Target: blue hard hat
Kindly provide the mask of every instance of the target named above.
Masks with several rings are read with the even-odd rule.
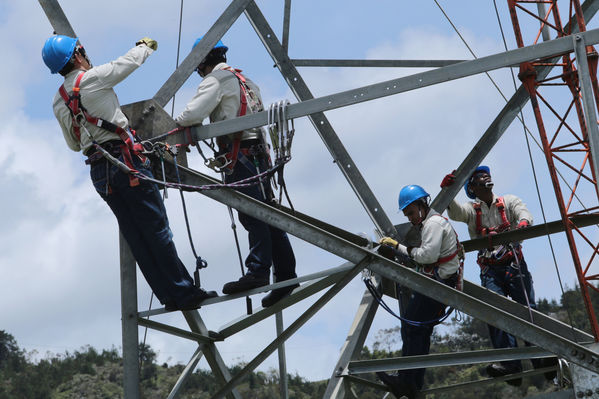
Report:
[[[228,47],[224,45],[222,41],[220,39],[213,48],[213,50],[218,49],[224,49],[225,52],[228,51]],[[194,49],[201,40],[203,37],[204,36],[200,36],[194,43],[192,47],[192,51]]]
[[[400,190],[398,201],[399,209],[403,211],[408,205],[417,200],[428,197],[429,195],[421,186],[415,185],[407,185]]]
[[[58,73],[68,62],[71,58],[77,45],[78,38],[73,38],[63,35],[56,35],[47,39],[42,50],[42,57],[45,63],[50,70],[52,74]]]
[[[489,167],[484,165],[479,165],[472,174],[470,178],[468,179],[464,185],[464,189],[468,198],[473,199],[477,198],[476,197],[473,192],[469,189],[469,186],[473,177],[477,174],[481,172],[482,172],[486,173],[490,175],[490,169]]]

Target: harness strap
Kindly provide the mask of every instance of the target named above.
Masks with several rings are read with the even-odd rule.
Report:
[[[503,197],[497,197],[495,204],[494,204],[497,208],[501,218],[502,224],[496,227],[482,227],[482,213],[481,204],[477,202],[472,203],[474,209],[476,214],[475,218],[476,226],[476,231],[478,235],[483,237],[488,235],[492,231],[500,232],[508,229],[511,225],[506,215],[504,199]]]
[[[81,81],[86,71],[82,71],[75,80],[73,88],[73,93],[70,97],[63,83],[59,89],[59,92],[71,114],[72,118],[73,131],[80,143],[81,139],[81,126],[78,118],[81,114],[86,121],[98,127],[118,135],[124,143],[121,147],[121,152],[126,165],[131,169],[135,170],[132,160],[131,151],[136,155],[141,150],[141,145],[134,145],[133,140],[134,131],[130,134],[123,128],[111,122],[93,116],[88,113],[81,101],[80,87]],[[130,174],[129,178],[131,187],[139,185],[139,179]]]
[[[246,78],[241,74],[241,70],[230,67],[223,69],[233,73],[238,81],[240,89],[240,107],[237,116],[246,116],[248,103],[247,97],[248,95],[246,87]],[[242,132],[237,132],[232,141],[231,150],[224,155],[228,162],[227,167],[231,172],[234,168],[238,159],[238,154],[240,147]],[[224,144],[222,140],[217,140],[218,145]]]
[[[456,250],[450,254],[442,257],[439,257],[436,262],[429,264],[423,265],[423,271],[427,274],[432,274],[435,268],[438,268],[441,264],[446,263],[452,260],[459,255],[460,251],[460,244],[457,233],[452,229],[456,237]],[[447,218],[440,214],[433,216],[438,216],[444,219],[449,222]]]

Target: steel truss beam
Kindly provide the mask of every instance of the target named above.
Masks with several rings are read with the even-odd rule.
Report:
[[[232,205],[238,209],[242,209],[249,205],[252,208],[256,208],[254,216],[291,233],[307,241],[326,249],[355,263],[368,259],[370,269],[388,278],[421,292],[426,292],[430,296],[449,304],[487,322],[523,338],[531,342],[538,343],[569,360],[595,371],[599,360],[594,352],[588,350],[575,343],[565,340],[554,333],[529,324],[524,320],[527,315],[519,318],[506,311],[497,309],[489,305],[492,301],[486,303],[468,295],[467,284],[465,288],[466,294],[458,292],[444,286],[438,287],[433,284],[439,284],[410,270],[402,268],[397,269],[397,265],[369,251],[328,232],[316,228],[301,220],[293,217],[279,210],[275,210],[267,206],[260,209],[261,203],[253,203],[251,199],[234,192],[225,193],[225,197],[217,201],[225,203],[229,202],[236,203],[239,207]],[[267,48],[277,63],[277,65],[300,100],[312,97],[305,84],[286,55],[286,48],[279,43],[257,7],[253,2],[249,3],[248,0],[236,0],[228,7],[226,12],[233,7],[239,7],[225,18],[221,17],[209,32],[201,43],[202,47],[194,51],[198,59],[203,58],[201,52],[212,47],[207,42],[214,40],[214,44],[235,20],[239,14],[233,16],[237,11],[244,9],[242,4],[249,4],[246,14]],[[307,100],[301,103],[292,105],[290,109],[306,112],[304,115],[313,114],[327,110],[361,102],[385,96],[374,92],[386,84],[394,84],[402,88],[392,87],[394,91],[386,95],[389,95],[458,78],[463,76],[452,75],[452,66],[443,68],[443,73],[439,75],[435,74],[420,76],[421,81],[403,81],[399,79],[357,89],[331,96],[323,97],[319,99]],[[56,1],[46,0],[39,0],[57,33],[75,35],[63,13],[50,12],[46,9],[60,9]],[[311,121],[323,137],[323,131],[319,130],[318,124],[324,125],[325,135],[332,132],[328,139],[323,139],[336,160],[341,160],[333,153],[341,151],[341,155],[346,155],[351,163],[351,159],[343,147],[337,146],[331,150],[331,143],[336,144],[335,140],[341,143],[326,119],[320,119],[320,115],[311,115]],[[199,348],[205,347],[211,358],[208,362],[218,375],[219,369],[222,373],[217,377],[222,384],[230,378],[227,374],[224,364],[213,343],[202,343]],[[372,195],[373,201],[367,203],[360,197],[362,203],[375,223],[380,228],[382,224],[388,230],[390,222],[385,214],[372,215],[372,211],[383,213],[380,207],[372,207],[379,204]],[[198,312],[184,312],[193,333],[203,337],[208,336],[208,332],[200,318]],[[166,83],[155,97],[162,106],[170,99],[176,90],[172,85],[169,90],[165,89]],[[468,61],[461,64],[468,72],[465,76],[501,67],[495,67],[487,65],[480,72],[472,72],[473,61]],[[587,43],[595,43],[599,40],[596,31],[590,31],[582,35]],[[597,1],[589,0],[582,7],[589,5],[586,10],[593,15],[597,10]],[[283,335],[290,336],[293,332],[287,333],[299,320],[286,330],[281,337],[274,341],[265,351],[273,345],[277,346],[287,338],[282,339]],[[348,176],[352,171],[343,170],[343,165],[340,165],[344,174],[356,192],[360,196],[359,191],[354,185],[355,180]],[[235,384],[233,380],[221,389],[223,394],[230,391]],[[493,315],[493,311],[497,312],[497,324],[487,320],[491,317],[484,314]],[[504,129],[510,124],[505,119],[498,124],[506,127],[498,126],[498,130]],[[550,47],[534,48],[533,55],[545,51]],[[200,359],[197,351],[190,361],[190,365]],[[191,180],[198,179],[196,175],[188,170],[188,176]],[[180,82],[178,88],[194,69],[191,69],[185,79],[179,78]],[[242,211],[253,216],[252,209],[247,209]],[[358,180],[363,179],[356,167],[354,169],[358,174]],[[518,57],[520,54],[508,52],[510,56]],[[293,118],[303,115],[294,115],[290,112],[288,117]],[[516,111],[509,121],[513,120],[520,107]],[[254,360],[259,364],[262,360],[258,359],[260,355]],[[220,33],[220,29],[227,24],[229,25]],[[492,298],[500,302],[506,298],[500,297],[502,299]],[[252,126],[266,125],[266,119],[263,123]],[[208,126],[219,128],[216,123]],[[238,127],[228,132],[241,130]],[[458,181],[460,172],[465,172],[462,167],[458,174]],[[551,44],[562,44],[554,40]],[[427,79],[437,77],[437,81]],[[593,364],[585,364],[593,359]],[[454,306],[454,302],[463,306]],[[254,24],[255,20],[258,20],[258,25]],[[339,283],[328,292],[335,289]],[[178,80],[171,75],[171,79]],[[497,140],[503,131],[498,136],[496,131]],[[177,73],[182,74],[179,68]],[[460,185],[456,184],[458,191]],[[421,74],[416,74],[416,79]],[[168,92],[170,96],[163,94]],[[507,307],[506,303],[501,305]],[[190,60],[190,65],[194,64]],[[325,131],[330,128],[330,132]],[[435,295],[430,295],[431,291]],[[234,397],[239,396],[234,393]],[[481,68],[478,64],[476,67]],[[354,98],[350,98],[353,94]],[[332,96],[340,96],[335,98]],[[569,352],[564,354],[561,352]],[[254,368],[246,368],[250,370]]]
[[[375,315],[378,308],[378,304],[369,291],[365,290],[359,307],[344,344],[341,350],[341,354],[330,379],[323,397],[325,398],[338,397],[340,398],[345,397],[345,386],[344,381],[341,375],[347,367],[350,361],[356,359],[359,355],[363,347],[366,338]],[[380,284],[380,278],[376,288],[378,291]]]
[[[205,57],[237,19],[251,0],[233,0],[223,13],[186,58],[181,63],[178,67],[158,91],[153,98],[158,104],[164,107],[194,71],[198,65]]]
[[[341,273],[342,273],[351,269],[352,265],[351,263],[346,263],[338,267],[324,270],[323,271],[276,283],[235,294],[228,295],[207,299],[201,304],[205,306],[232,300],[255,294],[271,291],[271,290],[297,284],[307,281],[320,279]],[[147,317],[167,313],[164,307],[145,311],[139,312],[139,317]],[[301,289],[306,288],[310,285],[307,284],[293,292],[299,292]]]
[[[309,118],[338,166],[376,227],[383,235],[395,237],[396,233],[393,225],[376,198],[326,117],[322,112],[311,112]],[[314,98],[305,82],[291,62],[276,36],[256,4],[252,1],[247,7],[245,12],[246,16],[284,77],[290,88],[298,99],[304,104]],[[266,115],[266,111],[259,114]]]
[[[403,370],[436,367],[441,367],[494,362],[514,360],[521,360],[535,358],[543,358],[554,357],[554,354],[538,347],[525,347],[523,348],[512,348],[472,351],[452,353],[438,353],[426,355],[401,357],[384,359],[356,361],[350,362],[345,374],[350,375],[379,372],[377,371]]]
[[[289,105],[286,116],[290,119],[311,115],[320,125],[319,113],[417,89],[490,71],[522,62],[555,56],[573,51],[574,47],[571,38],[559,38],[551,41],[471,60],[400,78],[386,81],[317,98],[311,96],[301,96],[296,93],[301,102]],[[238,131],[265,125],[268,123],[267,110],[237,118],[195,127],[193,131],[194,139],[204,139],[232,133]],[[265,33],[263,42],[267,48],[277,52],[271,55],[281,70],[290,87],[299,86],[307,87],[291,61],[283,52],[274,33]],[[587,44],[599,43],[599,28],[582,33],[584,39]],[[256,13],[251,3],[246,10],[246,15],[251,10]],[[513,119],[520,110],[517,106],[515,112]],[[528,95],[524,94],[524,104],[528,99]],[[262,25],[254,28],[259,30]],[[262,18],[259,22],[266,22]]]
[[[572,362],[594,371],[599,370],[599,355],[581,345],[566,339],[555,333],[539,327],[511,313],[490,305],[488,301],[484,301],[462,292],[458,291],[405,267],[400,267],[395,263],[365,248],[357,246],[323,230],[316,228],[301,220],[237,192],[228,190],[219,190],[201,192],[206,196],[218,201],[285,231],[297,237],[354,263],[361,262],[365,255],[370,255],[371,259],[368,268],[377,274],[407,287],[464,312],[476,318],[548,350]],[[213,180],[187,168],[179,167],[187,183],[195,185],[209,184]],[[497,302],[510,301],[505,297],[489,292],[488,297],[495,297]]]
[[[466,61],[464,60],[394,60],[378,59],[374,60],[350,59],[291,59],[291,61],[295,67],[381,67],[385,68],[389,67],[396,68],[400,67],[419,68],[435,68],[442,67]]]
[[[241,382],[242,378],[252,371],[277,349],[280,344],[285,341],[296,332],[313,316],[348,284],[363,268],[367,266],[370,260],[368,255],[367,255],[357,262],[353,269],[345,274],[342,278],[311,306],[274,340],[230,380],[226,385],[222,387],[213,395],[212,399],[219,399]]]
[[[434,209],[441,213],[445,210],[461,189],[466,181],[480,164],[523,108],[530,99],[530,97],[525,87],[521,85],[516,92],[510,99],[481,137],[471,151],[457,169],[455,174],[456,180],[454,184],[448,187],[443,188],[434,200],[431,205]],[[584,17],[586,21],[590,21],[599,10],[599,0],[587,0],[582,6]],[[559,60],[559,57],[555,57],[546,64],[535,69],[539,80],[545,79],[553,69],[553,65]],[[578,32],[578,27],[574,18],[567,24],[565,29],[569,30],[571,25],[573,32]],[[562,38],[565,40],[569,38]]]

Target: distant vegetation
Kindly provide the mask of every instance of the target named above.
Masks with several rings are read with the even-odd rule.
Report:
[[[32,361],[32,354],[21,349],[12,335],[0,329],[0,399],[103,399],[122,398],[122,360],[116,348],[100,351],[88,346],[72,353],[49,354],[42,360]],[[149,347],[140,344],[142,399],[162,399],[166,397],[183,369],[182,365],[156,364],[156,353]],[[486,326],[482,323],[471,318],[462,316],[462,320],[452,319],[452,333],[433,336],[432,352],[446,352],[484,349],[490,347]],[[477,388],[439,394],[436,398],[451,399],[522,397],[536,393],[554,391],[556,386],[539,376],[525,379],[521,387],[513,387],[501,382]],[[539,309],[569,324],[571,318],[575,327],[590,331],[580,293],[575,290],[567,290],[559,302],[543,300],[538,301]],[[265,372],[250,373],[237,388],[244,399],[262,399],[279,398],[279,377],[276,369]],[[428,369],[426,376],[426,387],[443,386],[482,378],[480,372],[484,365]],[[364,347],[361,354],[361,359],[376,359],[401,356],[399,327],[378,331],[372,348]],[[191,375],[183,388],[180,399],[208,399],[215,393],[218,386],[211,372],[199,369]],[[289,375],[290,399],[319,398],[325,393],[326,381],[310,382],[298,375]],[[381,399],[383,391],[353,383],[350,388],[359,399]],[[599,295],[593,291],[592,297],[594,305],[599,309]],[[233,375],[244,366],[239,363],[230,370]],[[362,377],[375,381],[374,374]],[[525,368],[530,368],[529,362],[524,363]]]

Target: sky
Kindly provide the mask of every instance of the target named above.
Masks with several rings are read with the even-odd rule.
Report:
[[[100,350],[121,346],[118,231],[114,217],[92,187],[82,155],[67,149],[50,104],[61,82],[60,75],[51,75],[41,60],[41,47],[53,30],[38,3],[0,0],[0,32],[5,39],[0,67],[0,137],[4,146],[0,154],[0,180],[4,220],[0,228],[0,293],[0,328],[13,335],[20,346],[39,359],[50,353],[73,352],[88,344]],[[484,75],[479,75],[331,111],[325,113],[389,217],[396,224],[407,221],[397,210],[397,196],[402,185],[420,184],[434,197],[444,175],[456,169],[506,102]],[[306,0],[292,3],[289,54],[291,58],[445,59],[469,59],[473,58],[432,0],[416,2],[383,0],[366,4],[360,1],[328,2]],[[158,40],[158,50],[116,90],[122,105],[151,98],[176,67],[180,2],[106,0],[100,3],[64,0],[59,1],[94,64],[106,63],[124,53],[145,35]],[[307,118],[297,119],[292,160],[286,168],[286,179],[293,203],[298,210],[355,233],[373,236],[373,225]],[[363,282],[357,277],[286,343],[287,369],[310,380],[327,379],[331,374],[364,291]],[[195,246],[210,265],[202,274],[203,287],[220,291],[224,283],[238,279],[240,271],[226,207],[199,194],[186,194]],[[496,194],[515,193],[527,203],[538,224],[543,221],[521,124],[513,123],[484,161],[492,170]],[[228,60],[259,85],[265,105],[284,99],[297,102],[245,17],[241,16],[221,40],[229,47]],[[504,51],[492,1],[468,0],[457,2],[444,0],[440,3],[478,57]],[[421,72],[417,69],[371,68],[302,68],[298,69],[316,97]],[[216,345],[228,365],[250,360],[275,338],[275,323],[272,317]],[[541,237],[525,242],[524,252],[534,279],[537,298],[559,299],[560,288],[547,238]],[[184,3],[180,47],[182,60],[197,37],[205,33],[226,7],[225,2],[204,0]],[[299,276],[341,265],[343,260],[292,236]],[[146,342],[158,352],[159,362],[186,363],[195,350],[195,343],[149,330]],[[170,189],[166,205],[179,254],[191,272],[194,260],[187,238],[179,194]],[[214,330],[245,313],[244,299],[203,307],[200,312],[209,329]],[[560,218],[543,156],[533,145],[532,156],[548,222]],[[563,283],[571,287],[576,283],[567,243],[559,234],[552,239]],[[283,1],[257,1],[276,33],[282,31]],[[379,309],[365,344],[372,346],[380,329],[396,326],[399,322]],[[181,111],[201,80],[194,73],[175,96],[175,114]],[[515,91],[508,69],[490,73],[508,98]],[[286,327],[317,299],[318,295],[284,310]],[[497,2],[509,48],[516,45],[505,3]],[[140,310],[148,308],[151,292],[138,272],[138,299]],[[478,271],[473,254],[466,256],[465,277],[478,284]],[[155,320],[185,328],[183,316],[176,312]],[[208,174],[197,154],[189,156],[190,166]],[[278,366],[276,353],[258,368],[263,371]],[[528,105],[524,119],[536,136],[536,128]],[[247,255],[247,236],[239,226],[243,255]],[[454,224],[462,241],[468,238],[465,225]],[[458,201],[468,199],[461,190]],[[171,113],[171,102],[164,108]]]

